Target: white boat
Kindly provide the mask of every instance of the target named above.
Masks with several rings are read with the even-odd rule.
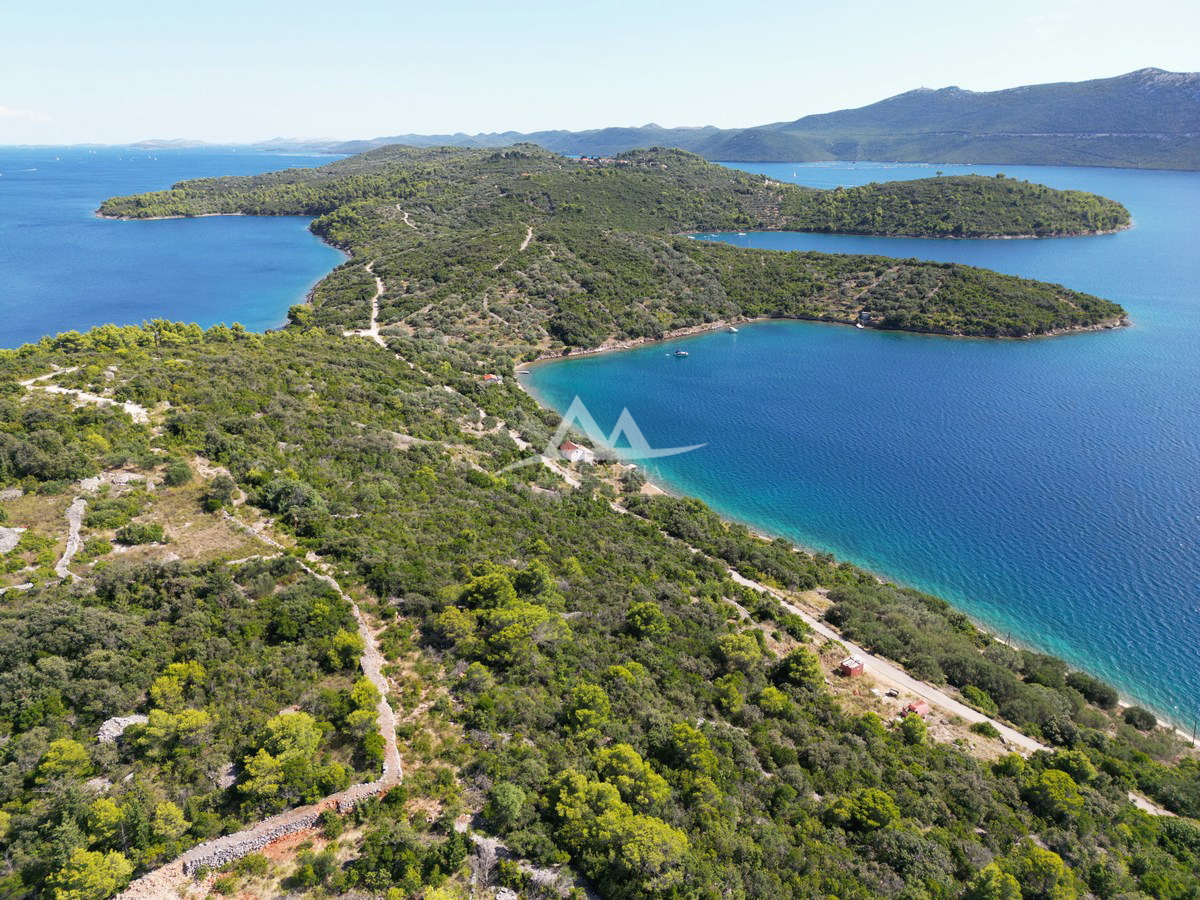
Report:
[[[689,355],[687,351],[681,350],[674,350],[674,356],[679,357],[686,357]]]
[[[737,236],[746,236],[746,233],[744,232],[741,232],[737,233]]]
[[[728,332],[733,333],[738,333],[738,329],[732,325],[727,328]]]
[[[862,329],[864,329],[864,325],[860,322],[856,322],[855,324],[857,328]]]

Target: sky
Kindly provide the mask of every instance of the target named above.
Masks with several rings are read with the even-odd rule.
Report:
[[[304,0],[56,0],[54,4],[0,0],[0,144],[124,143],[153,138],[187,138],[227,144],[283,137],[355,139],[409,133],[525,131],[647,124],[745,127],[866,104],[921,86],[992,90],[1024,84],[1107,77],[1150,66],[1176,71],[1200,71],[1200,4],[1192,0],[1008,0],[1004,3],[936,0],[820,0],[690,0],[585,0],[581,2],[434,0],[343,0],[339,3]]]

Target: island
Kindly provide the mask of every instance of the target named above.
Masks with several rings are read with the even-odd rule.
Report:
[[[737,249],[689,239],[693,232],[766,229],[959,237],[1099,234],[1129,225],[1128,210],[1107,198],[998,178],[937,178],[832,190],[802,188],[719,166],[684,151],[652,149],[601,159],[569,159],[528,144],[501,150],[382,148],[318,168],[185,182],[165,191],[109,200],[100,208],[101,215],[131,218],[233,214],[314,216],[313,230],[354,257],[315,291],[313,308],[294,310],[295,322],[307,325],[433,331],[501,346],[519,344],[526,357],[655,338],[713,323],[760,317],[792,317],[892,329],[970,336],[1023,337],[1124,324],[1126,312],[1117,305],[1084,293],[966,266],[875,257]],[[375,275],[386,287],[371,304]]]
[[[1186,896],[1200,884],[1200,767],[1186,741],[1101,681],[1040,652],[1008,646],[938,599],[722,520],[700,501],[652,493],[636,470],[539,456],[559,423],[506,375],[526,356],[719,315],[809,315],[809,303],[854,305],[877,288],[910,315],[914,296],[944,317],[1037,329],[1033,307],[1076,328],[1120,315],[1120,309],[1061,288],[955,267],[862,257],[775,254],[702,244],[678,232],[728,224],[776,187],[654,151],[617,164],[570,162],[527,147],[493,153],[388,151],[314,172],[197,182],[168,193],[106,203],[108,214],[319,213],[314,229],[353,253],[274,334],[160,321],[62,334],[0,354],[0,881],[11,896],[162,897],[197,892],[458,898],[480,895],[643,897]]]

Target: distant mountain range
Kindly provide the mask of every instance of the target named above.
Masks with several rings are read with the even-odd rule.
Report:
[[[559,153],[606,157],[635,147],[662,146],[689,150],[715,161],[794,162],[827,160],[1108,166],[1200,170],[1200,73],[1172,73],[1150,67],[1113,78],[1026,86],[991,92],[974,92],[955,87],[913,90],[861,108],[807,116],[797,120],[741,129],[721,129],[714,127],[666,128],[653,124],[637,127],[615,127],[575,132],[559,130],[524,133],[429,135],[404,134],[350,142],[275,140],[259,145],[267,149],[318,149],[339,153],[355,153],[386,145],[491,147],[529,141]]]

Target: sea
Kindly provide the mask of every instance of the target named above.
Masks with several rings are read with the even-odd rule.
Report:
[[[0,147],[0,347],[14,347],[64,330],[83,330],[102,323],[135,324],[159,317],[208,325],[237,322],[256,332],[283,325],[289,305],[304,301],[310,287],[346,257],[307,231],[308,219],[294,217],[220,217],[154,221],[112,221],[96,218],[95,209],[109,196],[164,189],[183,179],[256,173],[324,164],[337,157],[275,153],[243,148],[155,149],[128,147]]]
[[[1063,656],[1187,728],[1200,716],[1200,220],[1200,174],[1088,168],[816,163],[737,166],[775,179],[822,187],[970,172],[1093,191],[1118,199],[1132,210],[1135,228],[1108,236],[1033,240],[934,240],[795,234],[697,235],[744,246],[859,253],[962,262],[1063,284],[1113,299],[1129,309],[1132,328],[1044,339],[991,341],[889,333],[830,325],[779,321],[535,367],[527,385],[542,401],[564,411],[577,395],[605,429],[627,408],[650,444],[661,448],[704,443],[699,450],[643,464],[667,490],[699,497],[730,518],[856,563],[888,578],[940,595],[1004,637]],[[334,157],[224,148],[0,147],[0,347],[12,347],[60,331],[161,317],[207,324],[239,322],[255,332],[277,327],[314,284],[345,257],[309,233],[305,218],[232,217],[130,222],[98,220],[93,211],[108,196],[166,188],[178,180],[321,165]]]
[[[1131,315],[1131,328],[1026,340],[983,340],[891,333],[836,325],[773,321],[601,355],[535,366],[525,382],[539,399],[562,412],[578,397],[606,432],[626,408],[651,446],[705,445],[698,450],[642,463],[655,481],[671,492],[699,497],[725,516],[862,566],[884,577],[941,596],[1002,637],[1058,655],[1110,681],[1127,696],[1189,729],[1200,715],[1200,220],[1200,173],[1089,168],[819,163],[736,165],[781,180],[824,188],[965,172],[1011,177],[1111,196],[1131,209],[1134,228],[1106,236],[1024,240],[946,240],[768,233],[700,235],[696,238],[778,250],[862,253],[966,263],[1061,284],[1119,301]]]

